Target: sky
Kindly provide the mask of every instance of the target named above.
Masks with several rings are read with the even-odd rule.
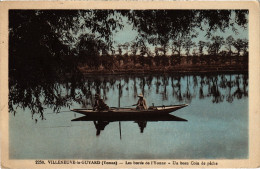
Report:
[[[124,24],[124,28],[116,33],[114,35],[115,47],[119,44],[124,44],[124,43],[133,41],[138,35],[137,31],[135,30],[133,30],[133,25],[128,23],[127,24],[127,19],[123,19]],[[239,38],[242,39],[248,39],[248,28],[243,28],[235,24],[238,34],[235,34],[232,30],[232,28],[229,28],[225,30],[225,32],[218,30],[215,32],[211,32],[213,36],[220,36],[224,38],[225,39],[229,36],[231,35],[235,40]],[[203,29],[205,30],[203,31],[199,30],[201,29],[196,29],[197,33],[198,31],[198,36],[196,37],[191,40],[197,44],[200,41],[206,41],[204,42],[211,41],[206,37],[208,25],[204,25]],[[154,47],[150,46],[152,52],[154,51]],[[226,47],[222,46],[221,50],[224,50],[225,48]],[[185,51],[182,51],[182,53],[185,53]],[[234,52],[234,50],[236,49],[232,48]],[[170,50],[167,52],[170,53]]]

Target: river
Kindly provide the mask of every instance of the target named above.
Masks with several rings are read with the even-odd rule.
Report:
[[[106,75],[86,76],[79,81],[57,82],[32,88],[19,88],[17,84],[10,88],[13,111],[9,115],[9,151],[11,159],[202,159],[241,159],[248,158],[248,75],[241,73],[235,74],[214,74],[150,75]],[[116,107],[120,98],[120,107],[127,107],[136,103],[138,99],[137,95],[143,93],[148,105],[158,105],[189,104],[184,108],[170,113],[188,121],[160,121],[156,122],[146,121],[126,121],[103,124],[103,128],[98,131],[93,121],[70,121],[83,115],[68,111],[73,108],[90,108],[93,103],[93,97],[98,91],[109,107]],[[19,90],[28,95],[29,99],[13,96]],[[32,113],[42,110],[43,117],[36,113],[32,115]],[[123,87],[120,93],[118,88],[119,84]]]

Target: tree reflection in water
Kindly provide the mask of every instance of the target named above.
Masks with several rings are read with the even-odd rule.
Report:
[[[52,109],[56,113],[60,112],[61,108],[69,108],[75,103],[79,104],[83,108],[92,107],[94,95],[96,93],[100,93],[105,101],[108,101],[108,92],[118,92],[118,85],[121,81],[121,88],[120,99],[124,94],[135,99],[140,91],[150,97],[152,92],[156,97],[160,95],[162,100],[169,100],[179,103],[191,103],[193,98],[197,97],[200,99],[211,98],[212,102],[216,104],[225,101],[232,103],[236,99],[241,99],[248,96],[248,74],[221,74],[181,75],[108,75],[84,76],[80,73],[76,73],[59,78],[54,78],[50,76],[41,76],[41,78],[36,77],[28,79],[17,76],[9,76],[9,111],[15,115],[16,111],[18,107],[24,109],[29,108],[33,116],[35,113],[39,113],[42,119],[44,119],[44,110],[48,108]],[[118,105],[115,102],[113,106]]]

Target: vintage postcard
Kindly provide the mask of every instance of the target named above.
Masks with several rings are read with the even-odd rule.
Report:
[[[129,2],[96,1],[90,2],[58,2],[0,2],[0,36],[1,136],[1,168],[185,168],[260,167],[260,152],[259,71],[259,5],[258,1],[230,2]]]

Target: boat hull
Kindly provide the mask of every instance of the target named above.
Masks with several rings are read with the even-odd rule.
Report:
[[[103,111],[94,111],[91,109],[73,109],[70,111],[73,111],[84,115],[95,116],[109,117],[110,116],[137,116],[156,115],[163,115],[168,114],[177,110],[185,107],[189,105],[185,104],[182,104],[183,105],[160,106],[158,106],[150,108],[147,110],[137,110],[134,108],[110,108],[109,110]]]
[[[84,116],[71,120],[72,121],[105,121],[109,122],[126,121],[145,121],[150,122],[167,121],[186,121],[188,120],[169,114],[163,114],[161,115],[153,115],[145,116],[147,115],[139,116],[132,116],[134,115],[128,116],[108,116],[110,117],[95,116],[87,115],[89,116]]]

